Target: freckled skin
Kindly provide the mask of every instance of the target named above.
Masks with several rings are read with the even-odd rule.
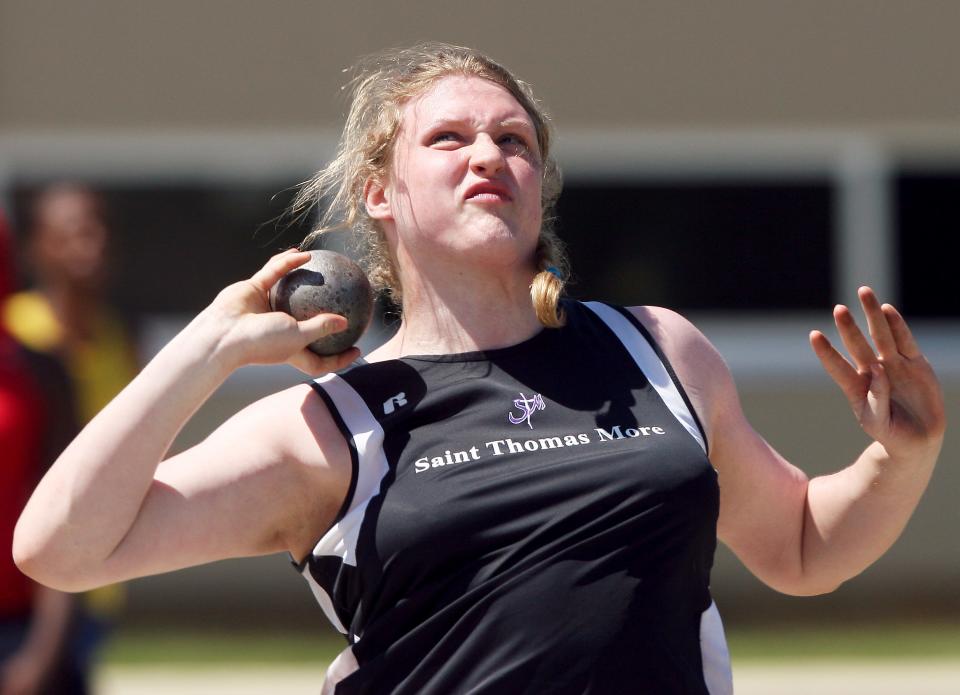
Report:
[[[363,271],[350,258],[332,251],[316,250],[311,252],[311,260],[304,265],[291,271],[272,287],[270,293],[270,305],[273,310],[287,312],[299,321],[321,313],[336,313],[348,319],[348,327],[344,331],[332,334],[312,343],[308,347],[318,355],[333,355],[344,351],[357,342],[369,324],[373,306],[373,299],[371,287]]]

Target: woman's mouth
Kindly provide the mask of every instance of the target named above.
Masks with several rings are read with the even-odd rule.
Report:
[[[465,193],[464,198],[465,201],[484,203],[494,203],[509,202],[513,199],[508,190],[505,186],[489,182],[482,182],[470,186]]]

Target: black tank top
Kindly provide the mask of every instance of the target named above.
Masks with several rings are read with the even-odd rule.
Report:
[[[716,473],[708,461],[702,427],[669,364],[642,325],[627,310],[602,304],[564,301],[568,324],[507,348],[452,355],[410,357],[363,365],[313,381],[350,446],[353,468],[352,485],[337,519],[299,568],[333,625],[347,636],[348,646],[331,668],[324,692],[385,694],[514,693],[546,694],[681,693],[717,695],[732,692],[728,655],[719,618],[709,592],[719,501]]]

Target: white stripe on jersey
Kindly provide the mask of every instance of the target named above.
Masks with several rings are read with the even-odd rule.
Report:
[[[327,669],[321,690],[319,695],[335,695],[335,689],[337,684],[356,671],[359,667],[351,646],[347,646],[331,663]]]
[[[328,556],[339,557],[344,564],[357,567],[357,541],[368,503],[379,493],[381,482],[389,469],[383,449],[383,430],[358,393],[345,381],[335,374],[331,373],[315,380],[332,400],[351,436],[358,458],[356,486],[348,509],[341,520],[332,526],[317,543],[312,552],[313,557]],[[334,612],[332,601],[326,591],[314,580],[307,563],[302,573],[331,623],[342,633],[348,633]]]
[[[706,445],[696,422],[666,368],[648,341],[625,316],[615,309],[599,302],[584,302],[615,334],[633,358],[635,362],[671,412],[706,453]]]
[[[702,667],[706,686],[710,695],[733,695],[733,686],[731,664],[729,652],[726,642],[721,617],[714,601],[710,606],[701,616],[700,634]]]

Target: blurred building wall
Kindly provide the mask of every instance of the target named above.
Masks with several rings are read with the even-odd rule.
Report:
[[[495,1],[479,4],[424,0],[413,3],[223,0],[134,3],[118,0],[78,3],[61,0],[3,0],[0,4],[0,129],[100,130],[241,129],[269,130],[338,127],[343,106],[336,96],[345,79],[341,71],[361,55],[389,46],[430,38],[462,43],[488,51],[535,85],[562,127],[703,128],[770,126],[823,126],[958,125],[960,91],[954,88],[960,51],[956,39],[960,5],[949,0],[835,1],[742,0],[737,2],[612,0],[604,3]]]

